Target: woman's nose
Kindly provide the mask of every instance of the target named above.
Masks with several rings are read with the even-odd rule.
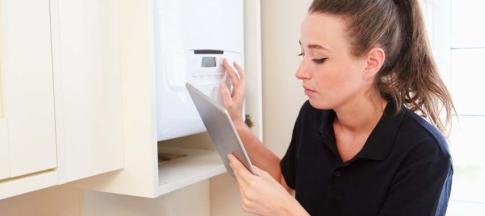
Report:
[[[305,67],[305,63],[302,61],[300,64],[300,65],[295,74],[295,76],[296,78],[301,80],[310,79],[310,74],[306,66]]]

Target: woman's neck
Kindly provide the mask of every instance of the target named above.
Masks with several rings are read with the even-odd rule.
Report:
[[[381,117],[385,109],[387,102],[379,93],[375,91],[374,93],[362,93],[362,95],[357,95],[338,107],[333,110],[336,112],[336,117],[334,121],[334,125],[338,125],[342,129],[349,132],[355,134],[370,133],[377,124]]]

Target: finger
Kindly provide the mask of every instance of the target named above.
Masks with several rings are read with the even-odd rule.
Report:
[[[230,165],[233,170],[235,174],[239,175],[240,178],[241,176],[241,180],[245,182],[247,184],[252,181],[252,176],[253,176],[247,169],[234,155],[230,154],[229,153],[228,158],[230,162]]]
[[[236,62],[233,63],[233,64],[237,71],[239,76],[240,80],[244,80],[245,78],[245,74],[246,76],[244,69]]]
[[[271,177],[269,178],[274,179],[268,172],[254,165],[253,164],[253,168],[255,172],[258,176],[267,177]]]
[[[245,72],[241,66],[238,63],[234,62],[233,63],[233,64],[237,71],[238,71],[239,81],[238,80],[239,85],[235,86],[234,91],[234,96],[238,97],[236,98],[243,97],[245,90]]]
[[[232,66],[231,67],[225,58],[223,61],[223,65],[225,69],[225,70],[229,76],[233,85],[236,86],[240,85],[239,84],[239,77],[238,75]]]
[[[221,95],[224,107],[229,108],[231,105],[232,107],[233,101],[231,97],[231,94],[226,84],[224,82],[222,83],[221,83],[219,87],[219,91]]]
[[[247,184],[242,178],[236,171],[233,172],[237,182],[239,186],[239,189],[240,191],[242,195],[244,191],[245,191],[248,186]]]
[[[252,166],[254,170],[256,173],[256,174],[260,175],[264,174],[265,171],[254,165]]]
[[[233,169],[234,177],[235,177],[237,182],[239,186],[239,191],[240,189],[241,194],[244,194],[246,190],[248,187],[248,183],[244,181],[244,180],[240,175],[238,172]]]

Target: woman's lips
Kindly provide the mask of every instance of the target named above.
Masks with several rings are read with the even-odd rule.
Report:
[[[305,95],[310,96],[314,94],[315,92],[315,91],[308,88],[303,87],[305,88],[304,89]]]

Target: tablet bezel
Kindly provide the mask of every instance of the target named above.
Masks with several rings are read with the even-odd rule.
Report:
[[[223,161],[226,168],[231,175],[234,175],[229,163],[227,156],[230,152],[241,161],[241,162],[252,174],[257,175],[254,169],[251,161],[238,134],[227,110],[213,99],[209,97],[191,84],[186,82],[186,87],[198,113],[202,120],[216,149],[216,150]],[[221,127],[226,127],[230,126],[229,134],[221,134]],[[220,140],[229,140],[229,142],[220,143]],[[211,109],[209,110],[203,110],[205,109]],[[214,119],[215,116],[218,119]]]

